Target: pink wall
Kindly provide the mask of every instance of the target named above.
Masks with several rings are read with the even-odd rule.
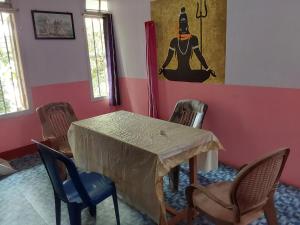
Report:
[[[35,87],[32,89],[32,93],[33,97],[34,107],[50,102],[61,101],[66,101],[70,103],[73,107],[76,114],[79,119],[94,116],[100,114],[107,113],[116,109],[113,107],[109,107],[108,100],[104,99],[92,100],[90,86],[89,81],[80,81],[78,82],[68,83],[62,84],[58,84],[43,86]]]
[[[79,119],[95,116],[100,114],[107,113],[116,109],[115,107],[110,107],[107,100],[91,100],[89,81],[81,81],[77,82],[34,87],[32,89],[32,112],[29,112],[23,115],[0,118],[0,153],[30,144],[30,140],[33,138],[40,140],[41,138],[41,132],[40,123],[37,115],[34,110],[38,106],[51,102],[64,101],[71,103]]]
[[[241,86],[219,85],[208,85],[163,81],[159,81],[159,113],[161,119],[168,119],[177,100],[189,98],[201,99],[210,106],[203,127],[214,132],[223,144],[226,150],[220,153],[221,161],[235,166],[239,166],[275,149],[282,147],[290,147],[292,151],[283,175],[283,181],[300,187],[300,181],[296,169],[300,160],[300,141],[299,137],[300,129],[300,108],[298,104],[300,97],[300,90],[294,89],[264,88]],[[109,107],[106,100],[91,101],[89,81],[84,81],[35,87],[32,88],[32,94],[33,108],[49,102],[60,101],[67,101],[72,104],[77,115],[80,119],[97,115],[120,109],[128,110],[147,115],[148,110],[147,87],[147,79],[121,77],[120,82],[122,101],[122,107],[117,108]],[[40,124],[35,111],[24,115],[0,119],[0,139],[5,141],[0,141],[0,152],[6,151],[29,144],[31,138],[41,139],[41,133]]]
[[[130,78],[122,77],[120,80],[121,101],[122,105],[122,109],[125,110],[131,111],[145,115],[148,115],[148,97],[147,92],[148,90],[147,81],[146,79],[136,78]]]
[[[32,99],[32,111],[19,115],[14,115],[7,117],[0,117],[0,153],[8,151],[30,144],[30,140],[33,138],[40,140],[41,138],[41,128],[38,116],[35,112],[35,108],[41,105],[51,102],[64,101],[68,102],[72,105],[77,116],[80,119],[86,118],[106,113],[120,109],[128,110],[147,115],[148,109],[148,102],[146,94],[147,94],[147,84],[144,79],[133,79],[120,78],[120,85],[122,100],[122,107],[110,107],[107,99],[97,100],[91,100],[91,91],[89,81],[80,81],[76,82],[47,85],[34,87],[31,89]],[[137,87],[136,85],[136,81],[142,81]]]
[[[291,147],[291,153],[282,178],[286,182],[300,187],[300,180],[297,170],[300,159],[300,108],[299,104],[300,94],[300,90],[294,89],[266,88],[258,87],[223,85],[208,85],[188,83],[164,81],[159,81],[159,102],[160,118],[164,119],[168,119],[176,102],[180,99],[184,99],[193,98],[202,100],[209,105],[207,116],[204,124],[204,128],[213,131],[223,144],[226,150],[220,153],[220,160],[234,166],[239,166],[257,158],[266,153],[282,147]],[[122,78],[122,87],[130,88],[130,94],[122,92],[124,95],[123,103],[126,105],[126,109],[145,114],[147,114],[147,86],[146,79]]]

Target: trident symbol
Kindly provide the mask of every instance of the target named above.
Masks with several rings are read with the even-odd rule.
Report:
[[[199,19],[200,23],[200,48],[202,54],[203,52],[203,18],[206,18],[208,14],[207,1],[208,0],[204,0],[204,13],[203,10],[203,0],[200,0],[200,4],[197,0],[197,7],[196,18]],[[201,64],[201,68],[202,70],[202,66]]]

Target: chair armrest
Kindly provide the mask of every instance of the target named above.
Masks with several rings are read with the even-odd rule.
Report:
[[[55,149],[56,151],[58,146],[57,145],[57,139],[54,137],[48,137],[43,140],[47,143],[45,144],[50,147]]]
[[[187,188],[191,190],[189,191],[194,191],[196,189],[198,190],[217,203],[227,209],[233,209],[234,206],[231,204],[229,204],[216,197],[215,195],[211,193],[208,189],[201,185],[192,184],[192,185]]]
[[[239,172],[247,166],[249,164],[246,164],[242,165],[242,166],[238,168],[238,172]]]
[[[69,158],[73,158],[73,154],[70,152],[62,152],[65,156]]]
[[[62,153],[68,157],[73,157],[73,155],[71,151],[65,151],[66,148],[63,148],[62,142],[61,142],[59,138],[64,136],[56,137],[51,136],[44,140],[46,141],[48,146]]]

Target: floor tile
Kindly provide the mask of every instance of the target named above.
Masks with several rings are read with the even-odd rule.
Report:
[[[54,225],[55,221],[54,200],[52,187],[44,167],[41,163],[38,155],[33,155],[13,161],[12,164],[21,171],[0,180],[0,225]],[[300,225],[300,189],[288,185],[280,184],[275,196],[275,201],[280,225]],[[108,198],[97,206],[97,217],[93,218],[89,214],[87,209],[82,212],[82,225],[112,225],[116,224],[115,216],[113,206],[112,199]],[[169,179],[164,179],[164,190],[166,201],[172,206],[178,209],[186,208],[185,189],[188,184],[188,169],[186,163],[181,167],[179,192],[175,193],[169,191],[168,185]],[[119,199],[120,216],[122,225],[156,225],[151,219],[130,207]],[[207,173],[198,174],[199,181],[205,186],[211,183],[226,180],[233,180],[237,172],[233,169],[221,164],[218,170]],[[69,225],[69,220],[66,205],[62,203],[62,225]],[[205,218],[197,218],[193,223],[200,225],[212,225],[212,223]],[[263,217],[250,225],[263,225],[267,224],[265,218]],[[186,224],[182,221],[181,225]]]

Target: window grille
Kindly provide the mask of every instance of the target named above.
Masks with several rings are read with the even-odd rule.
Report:
[[[107,67],[106,54],[104,34],[103,24],[103,20],[102,11],[107,11],[107,1],[93,0],[86,0],[86,11],[84,15],[88,47],[89,58],[91,75],[91,79],[93,94],[94,98],[100,97],[104,97],[108,96],[108,84]]]

